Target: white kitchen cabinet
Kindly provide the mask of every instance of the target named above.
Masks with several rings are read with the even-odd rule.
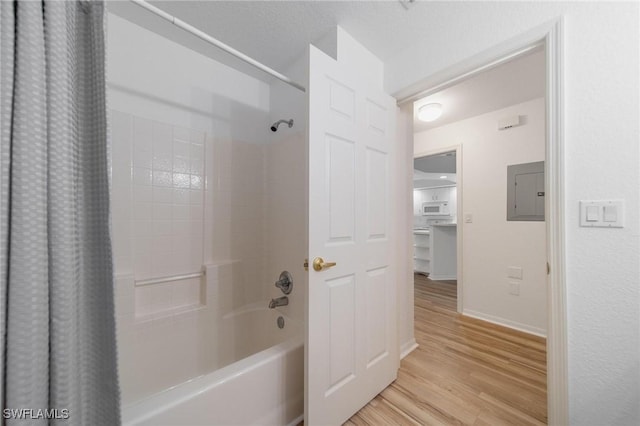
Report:
[[[431,271],[430,278],[434,280],[453,280],[457,279],[457,228],[456,224],[434,224],[431,229],[430,241],[431,253]]]
[[[451,187],[441,187],[437,188],[431,188],[422,190],[423,194],[423,201],[450,201],[451,197]]]
[[[433,194],[435,198],[434,201],[450,201],[450,190],[449,186],[444,188],[435,188],[434,190],[434,194]]]
[[[423,190],[414,190],[413,193],[414,216],[420,216],[422,215],[421,208],[425,195]]]

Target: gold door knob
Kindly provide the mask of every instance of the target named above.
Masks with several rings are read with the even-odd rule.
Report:
[[[329,268],[334,266],[337,264],[334,262],[326,262],[320,257],[316,257],[313,261],[313,269],[316,271],[320,271],[324,269],[325,268]]]

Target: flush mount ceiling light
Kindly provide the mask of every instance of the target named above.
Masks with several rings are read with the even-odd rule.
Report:
[[[418,119],[422,121],[429,122],[433,121],[440,117],[442,113],[442,105],[438,103],[432,103],[421,106],[418,111]]]
[[[447,179],[447,176],[446,175],[442,175],[441,177],[440,175],[440,179]]]

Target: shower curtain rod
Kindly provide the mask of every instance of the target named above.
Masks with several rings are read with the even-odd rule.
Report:
[[[143,8],[166,20],[180,28],[211,44],[260,70],[303,92],[306,92],[306,88],[300,84],[292,80],[288,77],[259,62],[224,43],[214,38],[202,31],[171,15],[143,0],[130,0],[130,1]]]

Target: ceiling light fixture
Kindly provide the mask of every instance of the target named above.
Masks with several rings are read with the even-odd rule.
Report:
[[[418,119],[422,121],[429,122],[433,121],[437,119],[441,116],[442,112],[442,105],[438,103],[432,103],[421,106],[418,111]]]
[[[440,179],[447,179],[447,176],[446,175],[442,175],[441,177],[440,175]]]

